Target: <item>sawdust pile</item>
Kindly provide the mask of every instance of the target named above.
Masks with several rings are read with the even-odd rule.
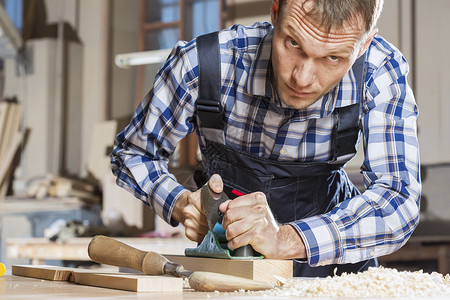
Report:
[[[349,274],[345,273],[340,276],[336,276],[324,278],[318,278],[309,280],[301,279],[291,279],[286,281],[283,285],[267,291],[253,292],[246,292],[246,294],[255,294],[265,296],[292,296],[315,297],[353,297],[357,298],[368,297],[430,297],[435,296],[450,295],[450,275],[442,276],[444,275],[434,272],[431,274],[420,271],[416,272],[403,271],[399,271],[395,269],[379,267],[381,268],[369,268],[367,271],[356,274]]]

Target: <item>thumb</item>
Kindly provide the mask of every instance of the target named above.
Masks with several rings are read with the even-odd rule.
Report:
[[[214,192],[219,194],[223,192],[223,182],[221,177],[217,174],[213,174],[210,178],[208,182],[209,188]]]

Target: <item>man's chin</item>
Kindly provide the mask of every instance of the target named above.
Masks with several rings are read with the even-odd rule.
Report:
[[[292,108],[299,110],[304,109],[310,106],[316,102],[318,100],[314,98],[307,98],[303,99],[295,98],[288,98],[287,101],[286,101],[282,99],[283,103],[289,107]]]

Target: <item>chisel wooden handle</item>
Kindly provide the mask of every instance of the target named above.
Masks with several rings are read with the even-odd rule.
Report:
[[[142,271],[144,273],[150,275],[161,275],[165,274],[164,266],[168,261],[165,257],[157,253],[150,251],[144,251],[134,248],[114,239],[103,236],[96,236],[91,241],[88,247],[88,254],[91,259],[96,262],[115,266],[131,268]]]
[[[189,283],[190,287],[197,291],[212,292],[216,291],[223,292],[231,292],[241,290],[254,291],[271,289],[275,287],[273,284],[229,275],[207,272],[201,272],[195,271],[189,278]]]

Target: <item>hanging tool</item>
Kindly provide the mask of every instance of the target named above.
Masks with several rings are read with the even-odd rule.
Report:
[[[239,277],[209,272],[191,271],[185,270],[182,265],[169,261],[163,256],[155,252],[150,251],[146,252],[132,247],[114,239],[104,236],[97,236],[93,238],[88,246],[88,253],[90,258],[94,261],[99,263],[136,269],[148,275],[169,275],[188,278],[191,288],[197,291],[210,291],[229,292],[239,290],[265,290],[274,288],[274,285],[263,282],[247,279]]]
[[[220,194],[215,193],[210,189],[208,184],[205,184],[201,190],[201,200],[207,221],[209,230],[198,247],[185,249],[185,256],[209,257],[214,258],[239,259],[261,259],[265,257],[254,251],[251,245],[247,245],[231,251],[227,246],[227,241],[224,230],[221,224],[222,218],[222,213],[219,209],[220,204],[228,200],[228,196],[223,192]]]

